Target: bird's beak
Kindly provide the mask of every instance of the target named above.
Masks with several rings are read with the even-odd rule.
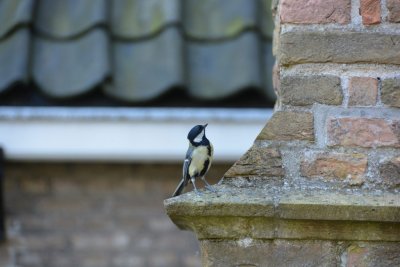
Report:
[[[202,126],[205,128],[208,126],[208,123],[207,122],[206,124]]]

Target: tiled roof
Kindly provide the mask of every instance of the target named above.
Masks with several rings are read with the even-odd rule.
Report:
[[[247,87],[256,87],[267,95],[271,95],[271,71],[273,59],[271,51],[272,25],[269,0],[121,0],[115,1],[97,0],[0,0],[0,92],[7,89],[16,82],[34,83],[47,95],[57,98],[66,98],[83,94],[100,87],[106,95],[129,101],[143,101],[152,99],[175,86],[186,88],[191,96],[203,99],[212,99],[228,96]]]

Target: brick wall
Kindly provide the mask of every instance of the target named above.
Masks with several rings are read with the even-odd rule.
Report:
[[[287,172],[294,174],[299,172],[306,182],[316,180],[343,187],[354,188],[399,189],[400,181],[400,50],[400,0],[329,0],[325,1],[313,0],[282,0],[273,7],[277,10],[274,49],[277,60],[275,70],[275,87],[279,100],[276,106],[276,112],[259,136],[257,140],[271,144],[276,141],[295,141],[302,152],[294,164],[287,166]],[[294,158],[295,151],[287,151],[284,156]]]
[[[0,246],[0,267],[69,267],[73,266],[86,267],[172,266],[200,266],[200,254],[198,245],[193,233],[181,233],[165,214],[162,201],[171,195],[177,185],[182,165],[93,164],[51,163],[10,163],[6,165],[5,182],[5,200],[7,216],[8,240]],[[215,165],[210,171],[209,177],[211,182],[215,182],[227,169],[229,165]]]
[[[253,145],[227,172],[218,194],[208,194],[206,200],[183,196],[164,201],[172,221],[183,229],[190,229],[197,233],[201,245],[203,266],[400,266],[400,0],[282,0],[275,1],[272,8],[275,15],[274,48],[276,63],[274,70],[274,86],[278,96],[274,114],[256,139]]]

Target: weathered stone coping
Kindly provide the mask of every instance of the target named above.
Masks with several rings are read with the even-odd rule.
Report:
[[[390,193],[373,194],[369,193],[352,193],[317,191],[277,191],[273,194],[271,190],[266,190],[250,188],[233,188],[224,186],[219,188],[219,193],[205,192],[200,196],[191,192],[178,197],[168,199],[164,201],[165,208],[172,221],[181,229],[194,231],[200,239],[213,239],[217,238],[232,239],[246,238],[263,239],[310,239],[384,241],[400,241],[400,194]]]

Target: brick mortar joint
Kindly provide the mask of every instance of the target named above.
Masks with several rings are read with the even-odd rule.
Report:
[[[334,32],[362,33],[369,34],[379,34],[394,35],[398,35],[400,32],[397,25],[393,25],[393,23],[387,24],[382,24],[365,27],[361,27],[358,25],[344,25],[346,26],[335,24],[299,24],[285,23],[280,25],[281,29],[281,34],[296,32],[311,32],[315,33]]]
[[[319,75],[351,76],[356,75],[362,77],[373,77],[375,76],[383,78],[392,78],[399,77],[400,65],[379,63],[345,63],[323,62],[317,62],[315,63],[305,63],[293,64],[286,66],[280,66],[280,76],[293,75],[299,74],[306,75],[316,75],[315,72],[317,70]]]

